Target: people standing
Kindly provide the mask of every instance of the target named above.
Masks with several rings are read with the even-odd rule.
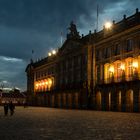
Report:
[[[14,105],[12,102],[12,100],[9,104],[10,113],[11,117],[14,113],[15,106]]]
[[[7,102],[5,102],[4,105],[4,113],[6,117],[8,114],[8,109],[9,107]]]

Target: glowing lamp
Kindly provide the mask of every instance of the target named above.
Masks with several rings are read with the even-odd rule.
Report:
[[[53,54],[50,52],[49,51],[48,56],[51,56]]]
[[[52,81],[50,79],[49,82],[50,86],[52,83]]]
[[[112,23],[110,22],[106,22],[105,25],[106,30],[107,29],[111,29],[112,25]]]
[[[48,82],[46,80],[45,84],[48,85]]]
[[[125,65],[123,64],[121,64],[120,68],[122,69],[120,70],[125,70]]]
[[[109,69],[109,72],[114,73],[114,67],[112,65]]]
[[[52,54],[55,55],[56,53],[56,51],[54,50],[52,50]]]
[[[133,66],[134,68],[138,68],[138,62],[133,62]]]

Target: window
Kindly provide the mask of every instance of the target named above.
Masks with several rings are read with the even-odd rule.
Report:
[[[109,78],[109,71],[110,63],[109,65],[108,63],[104,65],[104,77],[105,83],[107,83]]]
[[[81,56],[78,56],[78,66],[80,66],[81,62]]]
[[[117,78],[121,77],[121,71],[122,73],[121,68],[121,63],[117,63]]]
[[[132,61],[129,61],[128,64],[128,75],[132,75],[133,74]]]
[[[100,70],[100,66],[99,64],[96,68],[97,74],[97,82],[101,81],[100,80],[100,74],[101,76]]]
[[[99,60],[99,50],[96,50],[96,60]]]
[[[114,54],[115,56],[120,54],[120,45],[118,44],[116,44],[114,48]]]
[[[97,61],[101,59],[101,50],[96,50],[96,59]]]
[[[133,44],[133,40],[132,39],[128,39],[126,45],[126,50],[127,52],[132,51]]]
[[[103,52],[103,57],[105,58],[109,58],[111,54],[111,48],[108,47],[104,49]]]

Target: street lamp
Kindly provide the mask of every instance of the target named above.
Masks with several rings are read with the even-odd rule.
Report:
[[[108,22],[105,23],[105,29],[110,30],[112,27],[112,23],[108,21]]]
[[[50,52],[49,51],[48,56],[51,56],[53,54]]]
[[[56,50],[52,50],[52,54],[55,55],[56,54]]]
[[[52,51],[48,53],[48,55],[49,57],[56,54],[56,50],[52,50]]]
[[[137,69],[138,67],[138,62],[136,61],[134,62],[133,63],[133,68]]]

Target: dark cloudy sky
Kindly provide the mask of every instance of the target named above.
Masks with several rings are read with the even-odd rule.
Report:
[[[48,51],[54,48],[60,47],[61,37],[61,31],[62,33],[64,41],[67,32],[67,28],[72,20],[77,24],[77,27],[81,34],[87,34],[92,29],[92,33],[96,27],[96,17],[97,13],[96,11],[97,3],[99,6],[99,28],[101,29],[105,21],[110,20],[114,20],[118,21],[122,19],[124,14],[129,16],[135,13],[135,9],[138,8],[140,9],[140,0],[0,0],[0,84],[4,83],[5,86],[12,87],[18,87],[22,89],[22,90],[26,90],[26,76],[25,69],[30,60],[32,56],[32,50],[34,50],[34,59],[35,59],[47,56]]]

